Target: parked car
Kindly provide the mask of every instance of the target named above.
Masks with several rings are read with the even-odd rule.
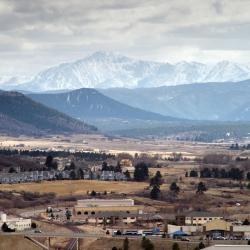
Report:
[[[217,236],[212,239],[214,240],[226,240],[226,237],[221,236]]]

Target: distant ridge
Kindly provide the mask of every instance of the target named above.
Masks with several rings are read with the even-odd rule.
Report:
[[[0,91],[0,133],[11,134],[25,134],[29,135],[36,134],[53,133],[57,134],[64,133],[91,133],[97,130],[92,126],[72,118],[53,109],[47,107],[41,104],[34,101],[22,94],[17,92],[10,92]]]
[[[176,121],[181,120],[171,117],[164,116],[153,112],[146,111],[142,109],[132,107],[124,103],[124,104],[110,98],[102,94],[98,91],[94,89],[83,88],[76,90],[62,93],[40,94],[31,94],[27,96],[38,102],[45,104],[50,107],[64,112],[69,115],[76,118],[81,119],[106,119],[110,118],[127,119],[153,120],[166,121]]]
[[[100,89],[99,91],[108,96],[123,103],[130,103],[131,106],[144,109],[153,112],[157,112],[163,115],[182,118],[182,119],[199,120],[231,121],[250,121],[250,80],[246,80],[239,82],[228,82],[222,83],[218,82],[212,83],[192,84],[173,86],[167,86],[152,88],[128,89],[124,88]]]

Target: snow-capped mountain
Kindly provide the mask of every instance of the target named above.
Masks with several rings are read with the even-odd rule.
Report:
[[[77,89],[85,87],[90,88],[100,88],[123,87],[129,88],[166,86],[201,82],[223,82],[230,81],[234,82],[243,80],[250,79],[250,65],[243,65],[227,61],[223,61],[213,65],[208,65],[196,62],[181,62],[174,64],[137,60],[119,54],[107,52],[97,52],[81,60],[70,63],[64,63],[41,72],[30,81],[20,84],[18,88],[23,90],[38,91],[58,90],[67,89]]]
[[[14,76],[7,75],[3,76],[0,76],[0,89],[8,90],[12,90],[20,87],[18,86],[24,82],[27,82],[32,80],[32,77],[26,76],[27,75]]]

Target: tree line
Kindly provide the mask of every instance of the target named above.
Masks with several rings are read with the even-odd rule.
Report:
[[[191,177],[210,178],[233,179],[231,180],[242,180],[247,179],[245,180],[250,180],[250,172],[245,173],[244,170],[241,169],[237,167],[233,167],[227,170],[224,168],[213,167],[213,168],[204,167],[199,171],[194,169],[190,171],[189,175],[187,171],[186,176],[186,177],[190,176]]]
[[[0,155],[11,156],[19,155],[21,156],[40,157],[46,157],[50,155],[51,156],[55,158],[56,157],[60,157],[65,158],[71,156],[88,161],[105,161],[110,158],[114,158],[115,156],[111,154],[92,152],[80,152],[60,151],[52,151],[32,150],[26,150],[8,149],[0,149]]]

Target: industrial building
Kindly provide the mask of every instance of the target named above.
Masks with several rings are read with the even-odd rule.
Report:
[[[80,219],[82,219],[89,223],[113,223],[113,224],[122,222],[126,224],[135,222],[138,216],[143,213],[143,206],[138,206],[134,204],[134,200],[130,199],[87,199],[83,200],[78,200],[76,205],[74,207],[74,215]]]
[[[223,219],[223,216],[220,216],[220,215],[208,212],[197,211],[193,211],[185,214],[180,214],[176,216],[176,221],[177,225],[182,226],[186,225],[199,226],[206,224],[206,223],[214,220],[218,220]]]

